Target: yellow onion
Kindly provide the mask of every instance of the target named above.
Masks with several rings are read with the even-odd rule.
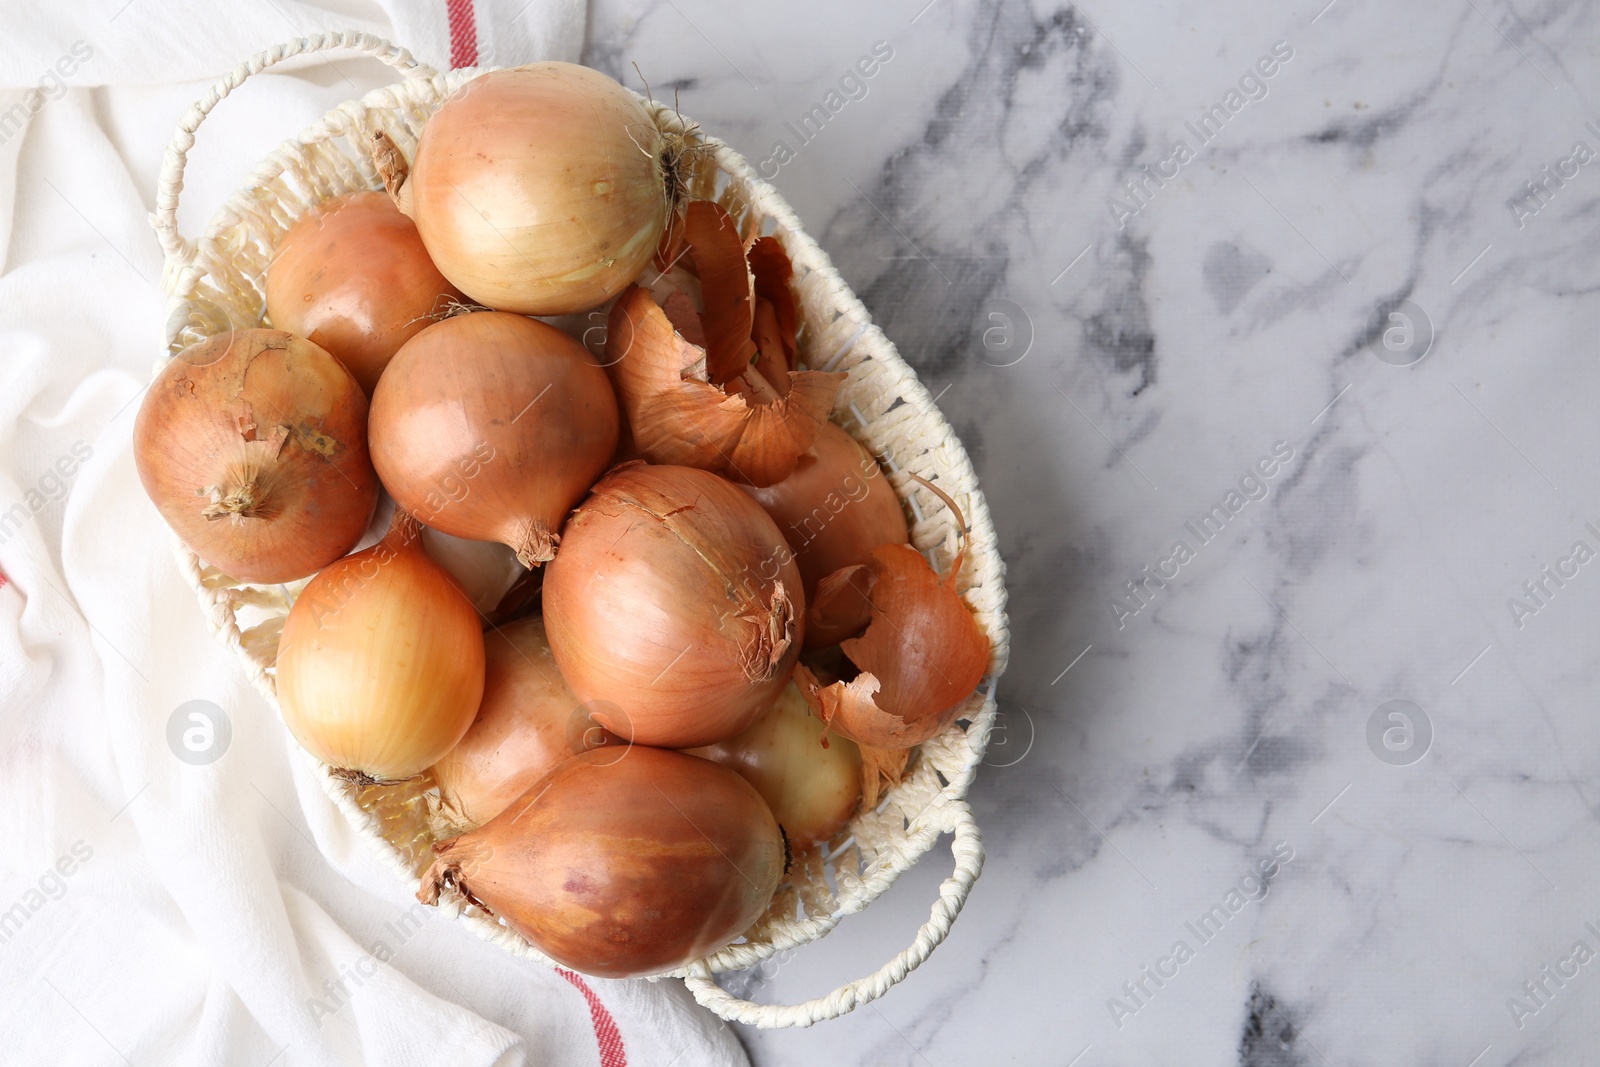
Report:
[[[768,487],[790,476],[826,421],[844,374],[792,369],[794,315],[778,312],[765,295],[760,299],[736,228],[725,210],[710,201],[693,201],[686,210],[686,231],[699,281],[695,287],[674,285],[659,304],[650,290],[631,286],[613,306],[608,320],[606,367],[617,389],[638,454],[652,462],[697,467],[745,484]],[[775,242],[757,242],[763,290],[772,295],[787,294],[787,260]],[[766,308],[759,317],[752,307]]]
[[[789,676],[802,645],[804,604],[798,572],[776,526],[761,508],[731,484],[701,470],[634,463],[620,466],[600,482],[567,524],[561,552],[547,568],[543,591],[544,616],[551,648],[567,682],[582,701],[596,703],[595,717],[603,725],[640,743],[676,748],[710,744],[740,732],[772,703]],[[597,702],[617,706],[625,723]]]
[[[266,277],[266,305],[273,326],[306,337],[326,349],[350,370],[370,398],[383,368],[404,343],[462,297],[430,260],[413,222],[400,213],[388,195],[368,190],[325,200],[295,222],[279,241]]]
[[[399,509],[385,538],[371,548],[333,563],[314,577],[297,598],[284,624],[277,660],[277,695],[286,725],[304,748],[348,778],[362,782],[390,782],[414,776],[438,761],[458,743],[472,723],[483,693],[485,653],[478,615],[455,580],[422,551],[416,522]]]
[[[400,209],[414,219],[427,249],[443,274],[475,301],[496,309],[540,315],[564,314],[600,305],[637,277],[655,253],[665,225],[683,187],[684,139],[661,131],[642,102],[609,77],[591,69],[563,62],[544,62],[480,75],[456,90],[427,120],[408,177],[392,143],[380,138],[373,154]]]
[[[733,769],[753,785],[771,809],[793,847],[803,849],[831,838],[848,822],[862,798],[862,756],[856,744],[844,737],[827,737],[828,728],[811,710],[793,682],[786,685],[775,704],[743,732],[717,744],[688,751]]]
[[[869,562],[871,550],[882,545],[908,542],[909,532],[900,501],[884,478],[876,460],[849,434],[831,423],[821,426],[809,452],[801,457],[793,473],[781,482],[767,488],[747,487],[745,491],[761,504],[774,519],[793,549],[810,604],[820,580],[841,568]],[[808,631],[808,646],[818,639]]]
[[[611,462],[618,438],[618,414],[614,395],[603,371],[580,343],[550,325],[521,316],[488,311],[456,315],[428,327],[405,344],[384,373],[373,397],[369,428],[374,463],[384,486],[400,505],[426,525],[461,538],[498,541],[512,547],[523,566],[534,567],[554,556],[562,520]]]
[[[248,329],[213,336],[184,349],[162,369],[142,402],[133,433],[135,460],[142,484],[167,523],[195,553],[233,579],[277,584],[303,578],[352,549],[364,534],[378,496],[378,484],[368,453],[366,434],[368,405],[355,378],[331,355],[312,342],[280,330]]]
[[[620,754],[600,748],[565,760],[484,828],[435,845],[436,860],[423,876],[417,899],[434,905],[446,884],[499,918],[560,964],[591,975],[610,978],[640,977],[669,971],[718,950],[749,928],[768,907],[789,860],[781,831],[760,795],[740,776],[709,761],[677,752],[634,746]]]
[[[485,634],[486,667],[482,702],[466,735],[432,770],[439,789],[441,817],[461,832],[487,823],[560,761],[593,748],[624,743],[594,722],[564,682],[546,640],[543,621],[534,616],[511,623]]]

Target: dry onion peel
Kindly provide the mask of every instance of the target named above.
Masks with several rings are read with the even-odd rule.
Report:
[[[861,744],[881,748],[908,748],[931,738],[949,724],[982,678],[990,659],[990,641],[954,587],[964,553],[958,554],[947,576],[942,579],[922,555],[908,545],[886,545],[873,549],[868,567],[873,579],[868,594],[871,620],[861,636],[843,641],[840,648],[861,673],[849,681],[841,680],[824,686],[804,663],[795,669],[800,690],[830,727]],[[930,485],[956,512],[961,526],[960,514],[950,499]]]
[[[871,811],[886,791],[902,783],[905,779],[911,752],[909,748],[891,749],[858,744],[861,763],[861,805],[864,810]]]
[[[684,339],[647,289],[629,288],[613,307],[608,328],[607,369],[617,389],[636,449],[651,462],[695,467],[750,485],[767,486],[788,478],[828,417],[843,374],[807,370],[788,373],[789,391],[781,397],[754,368],[735,380],[746,385],[746,393],[725,390],[709,381],[706,350]]]
[[[758,350],[752,340],[753,284],[741,239],[729,213],[713,201],[697,200],[688,204],[685,216],[685,236],[700,284],[703,309],[701,319],[706,337],[707,373],[711,383],[720,387],[745,374]]]
[[[872,620],[871,591],[877,576],[871,566],[869,549],[869,563],[847,565],[823,578],[808,603],[806,642],[807,648],[825,648],[860,634]]]
[[[769,372],[772,368],[766,365],[775,361],[781,351],[784,371],[793,371],[796,366],[798,311],[790,284],[793,274],[792,265],[781,243],[774,237],[764,236],[753,243],[747,255],[753,278],[756,301],[755,320],[755,338],[761,353],[760,367]]]
[[[794,273],[791,261],[778,238],[766,235],[754,241],[747,255],[754,280],[756,297],[768,300],[774,307],[786,351],[793,356],[798,323],[798,311],[790,285]]]
[[[755,306],[752,327],[752,336],[758,351],[755,366],[757,370],[778,395],[783,395],[789,389],[790,354],[784,344],[773,306],[764,299],[758,299]]]

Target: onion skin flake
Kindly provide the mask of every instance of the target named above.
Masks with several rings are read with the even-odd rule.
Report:
[[[842,641],[840,648],[861,673],[853,679],[824,686],[803,663],[796,668],[796,683],[822,719],[840,734],[868,747],[902,749],[924,742],[948,726],[982,678],[990,659],[990,642],[954,587],[960,561],[946,578],[940,578],[922,555],[907,545],[885,545],[872,550],[869,623],[861,636]]]

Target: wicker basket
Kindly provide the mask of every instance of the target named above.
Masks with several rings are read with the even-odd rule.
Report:
[[[959,586],[994,647],[990,671],[956,723],[920,748],[907,779],[823,848],[812,851],[792,870],[767,913],[741,940],[678,971],[700,1003],[724,1018],[762,1027],[803,1026],[838,1016],[881,995],[918,966],[945,937],[982,867],[982,844],[964,796],[982,757],[995,713],[994,686],[1008,656],[1003,573],[990,516],[966,453],[922,386],[781,198],[733,150],[706,136],[712,166],[703,166],[697,195],[715,197],[732,211],[745,232],[771,232],[793,260],[801,316],[800,357],[809,367],[849,371],[832,417],[884,460],[893,486],[913,516],[912,542],[944,570],[958,545],[954,517],[906,473],[931,479],[960,503],[970,526],[970,547]],[[182,120],[164,159],[152,222],[166,251],[162,286],[172,299],[165,360],[203,336],[263,324],[265,274],[272,250],[295,218],[326,197],[380,186],[366,152],[371,133],[382,128],[410,155],[428,116],[453,90],[482,71],[473,68],[439,74],[383,39],[344,31],[296,40],[262,52],[228,73]],[[215,105],[252,75],[295,55],[338,48],[362,51],[403,73],[405,80],[342,105],[270,154],[193,243],[179,235],[176,212],[187,156],[197,129]],[[814,941],[877,898],[945,833],[952,833],[955,868],[912,944],[874,973],[801,1005],[762,1005],[735,998],[713,981],[713,974],[755,966],[779,952]],[[241,657],[255,686],[276,706],[273,667],[282,622],[302,584],[266,587],[232,581],[179,544],[179,562],[221,640]],[[307,754],[328,794],[408,884],[415,887],[433,841],[425,780],[397,787],[357,787],[336,777]],[[521,956],[550,962],[515,932],[458,898],[441,902],[480,935]],[[678,117],[651,103],[660,121],[676,125]]]

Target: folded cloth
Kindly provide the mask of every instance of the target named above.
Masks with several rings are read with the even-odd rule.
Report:
[[[595,981],[516,959],[415,902],[332,804],[274,713],[219,644],[177,569],[168,533],[138,484],[129,444],[137,405],[164,340],[160,250],[148,222],[162,152],[178,118],[226,69],[278,41],[343,28],[386,35],[432,65],[578,58],[586,14],[577,0],[331,0],[220,6],[195,0],[106,0],[13,14],[0,45],[0,822],[0,1021],[6,1063],[566,1065],[720,1065],[746,1062],[733,1033],[689,998],[681,983]],[[336,54],[272,70],[230,96],[203,128],[189,166],[182,220],[190,235],[281,138],[395,75],[367,59]]]

